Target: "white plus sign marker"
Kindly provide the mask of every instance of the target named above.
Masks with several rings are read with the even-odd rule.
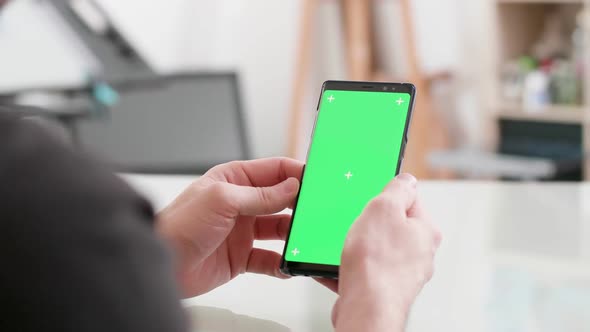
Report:
[[[296,256],[301,252],[296,248],[295,248],[290,252],[295,256]]]
[[[397,100],[396,99],[396,103],[398,104],[398,106],[402,104],[404,101],[401,97]]]
[[[345,177],[348,179],[346,180],[350,180],[350,179],[353,175],[350,171],[349,172],[345,174]]]
[[[332,94],[328,99],[328,100],[331,104],[335,99]]]

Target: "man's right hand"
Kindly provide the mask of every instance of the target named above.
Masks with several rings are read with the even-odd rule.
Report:
[[[432,278],[434,266],[434,257],[442,238],[440,231],[427,221],[417,199],[416,180],[411,174],[401,174],[388,184],[382,193],[368,204],[364,211],[352,226],[345,243],[341,263],[338,283],[333,283],[332,288],[338,291],[340,296],[333,310],[332,318],[336,331],[403,331],[411,305],[423,286]],[[330,288],[330,282],[323,282]]]

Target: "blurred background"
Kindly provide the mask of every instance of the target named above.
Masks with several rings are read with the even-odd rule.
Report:
[[[110,160],[121,171],[160,173],[200,173],[215,164],[228,160],[283,155],[305,159],[322,81],[332,79],[414,82],[419,93],[404,169],[424,178],[581,181],[590,176],[590,166],[585,157],[590,145],[587,88],[588,29],[590,13],[583,0],[374,0],[197,1],[189,0],[148,1],[132,0],[3,0],[0,27],[0,103],[26,105],[17,111],[53,119],[63,128],[61,135],[78,147],[88,148]]]
[[[274,156],[305,158],[323,80],[357,80],[411,82],[417,86],[418,94],[404,168],[422,179],[461,179],[482,181],[426,181],[420,185],[423,200],[445,235],[435,278],[414,307],[408,331],[589,331],[590,275],[590,187],[586,184],[553,182],[590,180],[590,89],[586,83],[590,73],[590,9],[588,0],[178,0],[0,0],[0,112],[14,112],[38,120],[75,148],[93,151],[112,163],[119,173],[187,174],[183,177],[126,174],[125,178],[153,201],[158,210],[165,206],[200,173],[223,161]],[[246,274],[234,282],[189,302],[194,304],[227,308],[238,314],[274,320],[300,331],[331,330],[330,313],[335,295],[299,277],[287,283]],[[231,312],[220,316],[223,323],[240,321]],[[268,247],[281,252],[282,241]],[[249,328],[256,331],[284,331],[280,329]]]

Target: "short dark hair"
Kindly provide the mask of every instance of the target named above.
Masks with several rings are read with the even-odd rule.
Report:
[[[5,5],[10,1],[8,0],[0,0],[0,10],[2,10]]]

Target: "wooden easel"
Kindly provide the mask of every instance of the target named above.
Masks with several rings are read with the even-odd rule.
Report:
[[[408,77],[404,80],[414,84],[417,88],[418,93],[411,127],[408,149],[403,167],[421,178],[430,177],[426,163],[426,156],[431,147],[433,129],[438,126],[432,115],[430,91],[430,80],[422,75],[418,64],[415,37],[410,6],[410,0],[399,0],[401,7],[401,17],[406,37],[406,52]],[[345,55],[348,75],[349,80],[384,80],[374,66],[373,62],[375,47],[373,40],[371,20],[373,0],[338,0],[342,7],[344,32],[346,51]],[[298,138],[300,134],[302,119],[302,110],[306,83],[309,72],[312,40],[312,34],[315,28],[315,16],[318,6],[318,0],[304,0],[303,9],[300,25],[300,36],[293,91],[288,142],[288,156],[297,157]]]

